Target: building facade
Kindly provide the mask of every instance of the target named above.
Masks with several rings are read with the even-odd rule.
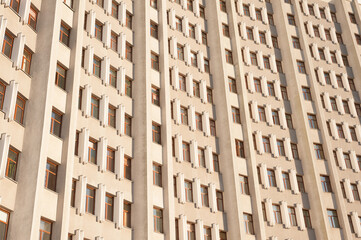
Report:
[[[45,239],[78,240],[146,240],[248,240],[361,239],[361,97],[361,4],[356,0],[42,0],[1,0],[0,11],[0,234],[0,240]]]

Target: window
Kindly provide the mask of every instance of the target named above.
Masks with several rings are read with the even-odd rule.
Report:
[[[213,168],[215,172],[219,172],[219,162],[218,155],[214,153],[212,154],[213,156],[212,155],[213,161]]]
[[[227,240],[227,237],[226,232],[222,231],[220,231],[219,234],[220,237],[219,240]]]
[[[204,167],[206,167],[205,160],[205,154],[204,149],[200,148],[198,148],[198,153],[197,151],[198,155],[198,158],[199,166]]]
[[[157,9],[157,0],[150,0],[150,6],[156,9]]]
[[[342,102],[342,103],[344,110],[346,114],[350,114],[350,109],[347,101],[345,100],[343,101]]]
[[[285,152],[284,143],[282,140],[278,140],[276,141],[277,145],[278,152],[280,156],[285,156]]]
[[[314,129],[318,129],[318,127],[316,115],[312,114],[307,114],[308,118],[308,120],[310,128]]]
[[[279,48],[277,37],[273,36],[270,38],[272,39],[272,43],[274,48]]]
[[[256,53],[252,52],[250,52],[251,65],[257,66],[258,64],[257,56]]]
[[[250,17],[250,10],[249,5],[243,4],[243,9],[244,15]]]
[[[342,55],[342,59],[343,63],[346,67],[350,67],[349,60],[348,62],[348,57],[346,55]]]
[[[117,73],[117,69],[115,67],[111,66],[110,65],[109,72],[109,84],[114,87],[116,87]]]
[[[223,193],[220,191],[216,190],[216,195],[217,207],[218,211],[224,211],[223,202]]]
[[[274,124],[276,125],[280,125],[280,121],[278,111],[276,110],[272,110],[272,119]]]
[[[230,77],[228,77],[229,88],[230,92],[237,93],[236,80]]]
[[[310,215],[309,210],[304,209],[302,210],[304,219],[305,225],[307,228],[312,228]]]
[[[319,28],[317,26],[313,26],[313,29],[315,37],[320,37],[320,35]]]
[[[273,15],[271,14],[266,15],[268,16],[268,20],[269,24],[273,26],[274,24],[274,22]]]
[[[201,194],[202,206],[209,207],[209,203],[208,190],[207,186],[201,186]]]
[[[188,181],[186,181],[184,182],[185,186],[185,200],[188,202],[193,202],[193,196],[192,187],[192,183]]]
[[[95,23],[95,32],[94,37],[100,41],[102,41],[102,32],[103,24],[101,22],[97,21]]]
[[[93,139],[89,139],[88,158],[88,162],[95,164],[97,163],[97,141]]]
[[[133,46],[127,42],[126,44],[125,57],[128,61],[132,62],[132,58],[133,54],[132,55]]]
[[[181,106],[180,108],[181,118],[181,123],[187,125],[188,123],[188,112],[187,108]]]
[[[132,97],[132,80],[128,77],[126,77],[125,82],[125,95],[129,97]]]
[[[200,97],[200,86],[199,82],[195,81],[193,81],[193,95],[196,97]]]
[[[93,62],[93,75],[94,75],[100,78],[101,70],[101,59],[99,57],[95,56],[94,55]]]
[[[360,199],[360,198],[357,186],[356,184],[351,184],[351,190],[355,201],[359,201]]]
[[[110,38],[110,49],[114,50],[116,53],[118,49],[117,44],[118,46],[118,35],[114,32],[112,30]]]
[[[183,160],[187,162],[190,162],[190,145],[188,143],[184,142],[182,144]]]
[[[161,144],[161,127],[160,125],[155,123],[154,121],[152,124],[152,141],[155,143]]]
[[[118,8],[119,6],[117,2],[113,0],[112,2],[111,11],[111,16],[112,16],[117,19],[118,19]]]
[[[273,204],[272,207],[275,220],[276,223],[278,224],[282,224],[282,219],[281,215],[280,206],[275,204]]]
[[[131,116],[130,116],[126,114],[125,113],[124,130],[125,135],[130,136],[131,136],[131,124],[132,126],[131,122],[132,118],[131,120]]]
[[[288,19],[288,23],[291,25],[296,26],[296,24],[294,16],[290,14],[287,15]]]
[[[238,108],[232,107],[231,106],[232,112],[232,114],[233,122],[237,123],[241,123],[240,116],[240,112]]]
[[[261,9],[255,9],[256,17],[257,20],[262,21],[262,14]]]
[[[236,150],[236,154],[238,157],[245,158],[245,155],[244,146],[243,142],[237,139],[235,140]]]
[[[305,63],[302,61],[297,60],[297,65],[299,73],[306,74],[306,70]]]
[[[154,86],[153,85],[151,91],[152,103],[155,105],[160,106],[160,93],[159,88],[158,88]]]
[[[162,186],[162,178],[161,165],[153,163],[153,184],[157,186]]]
[[[268,169],[267,172],[269,184],[271,187],[277,187],[275,176],[275,174],[274,170],[270,169]]]
[[[344,139],[345,137],[342,126],[341,124],[336,124],[337,134],[338,132],[338,137]]]
[[[216,125],[214,120],[210,119],[210,132],[211,136],[216,136]]]
[[[351,215],[347,215],[349,224],[350,226],[351,233],[355,233],[355,230],[353,226],[352,219]],[[359,216],[359,220],[361,223],[361,219]]]
[[[222,28],[223,34],[225,37],[230,37],[229,29],[228,25],[224,24],[222,24]]]
[[[350,88],[352,91],[356,91],[355,82],[354,84],[354,79],[350,78],[348,80]]]
[[[62,119],[62,114],[58,111],[54,109],[52,111],[51,120],[51,124],[50,133],[55,135],[59,137],[61,137],[61,133]]]
[[[219,0],[220,6],[220,10],[224,12],[226,12],[226,2],[223,0]]]
[[[189,240],[193,240],[197,239],[195,237],[195,224],[193,223],[187,222],[187,238],[185,239]]]
[[[124,159],[124,178],[130,180],[131,180],[131,160],[130,158],[125,156]]]
[[[245,230],[246,234],[250,234],[253,235],[255,234],[253,224],[253,219],[251,214],[248,214],[244,213],[243,215],[245,226]]]
[[[358,45],[361,45],[361,35],[357,34],[355,34],[356,41]]]
[[[327,213],[329,222],[331,227],[334,228],[340,228],[340,227],[338,219],[336,210],[328,209],[327,208]]]
[[[91,98],[91,116],[97,119],[99,119],[99,98],[94,95],[92,95]]]
[[[288,96],[287,89],[285,86],[281,86],[281,91],[282,99],[284,100],[288,100]]]
[[[159,71],[159,56],[156,54],[152,52],[151,55],[151,65],[152,69],[157,70],[155,71]]]
[[[95,0],[95,2],[98,6],[103,7],[103,0]]]
[[[204,226],[203,228],[204,240],[211,240],[211,235],[212,237],[211,233],[211,229],[210,227],[206,227]]]
[[[6,85],[2,82],[0,80],[0,109],[4,108],[3,107],[3,104],[5,96]]]
[[[182,91],[186,91],[186,77],[184,75],[180,74],[179,75],[179,89]]]
[[[200,17],[204,19],[205,19],[205,10],[204,6],[199,5],[201,6],[199,6]]]
[[[294,159],[299,159],[299,155],[297,145],[293,143],[291,143],[291,147],[292,155]]]
[[[286,172],[282,172],[282,175],[284,187],[286,190],[291,190],[291,186],[290,182],[289,173]]]
[[[64,90],[65,90],[66,82],[66,78],[67,70],[62,66],[58,63],[57,62],[56,74],[55,85],[56,85]]]
[[[349,127],[351,137],[352,141],[357,141],[357,136],[356,131],[354,127]]]
[[[158,26],[155,22],[151,21],[150,24],[150,35],[155,38],[158,39]]]
[[[325,35],[327,40],[332,41],[332,39],[331,34],[329,29],[325,29]]]
[[[114,172],[115,168],[115,150],[109,147],[107,147],[107,155],[106,170],[111,171],[109,172]]]
[[[86,212],[89,213],[94,214],[95,210],[95,188],[88,185],[87,184],[86,193]]]
[[[207,33],[202,31],[202,44],[207,45]]]
[[[271,82],[267,82],[267,86],[269,95],[271,96],[275,96],[275,91],[274,84]]]
[[[297,175],[296,178],[297,178],[297,182],[299,190],[301,193],[305,193],[305,188],[303,180],[303,177],[301,175]]]
[[[271,153],[270,140],[268,137],[262,137],[263,146],[264,148],[264,152],[269,153]]]
[[[350,22],[354,24],[357,24],[355,15],[353,13],[349,13]]]
[[[321,60],[325,60],[325,54],[323,49],[321,48],[318,49],[319,55]]]
[[[330,181],[329,176],[324,175],[320,175],[322,188],[323,190],[323,192],[332,192],[331,184]]]
[[[225,52],[226,58],[226,62],[230,64],[233,64],[233,59],[232,52],[231,51],[226,49]]]
[[[290,225],[293,226],[297,226],[297,221],[295,209],[294,207],[288,207],[288,212],[290,221]]]
[[[314,143],[314,148],[317,160],[318,159],[324,159],[324,155],[323,148],[321,144],[318,144]]]
[[[355,103],[355,106],[357,114],[360,118],[361,115],[361,104],[357,103]]]
[[[189,37],[195,39],[195,26],[191,24],[189,24]]]
[[[282,62],[278,60],[276,60],[276,65],[278,73],[285,73],[283,71]]]
[[[249,189],[249,185],[248,178],[247,176],[240,175],[240,186],[241,194],[250,195]]]
[[[153,210],[154,229],[154,231],[159,233],[163,233],[163,211],[161,209],[157,208],[154,207]]]
[[[252,28],[248,28],[246,29],[247,33],[247,38],[250,40],[254,40],[253,29]]]
[[[207,102],[209,103],[213,103],[213,97],[212,90],[213,89],[207,88]]]
[[[193,0],[187,0],[187,8],[188,10],[193,11]]]
[[[26,100],[19,94],[18,94],[16,102],[14,117],[14,120],[19,123],[22,124],[23,124],[25,108]]]
[[[45,183],[44,184],[45,188],[49,189],[53,191],[56,191],[56,187],[57,171],[57,165],[48,161],[47,160],[46,169]]]
[[[202,119],[202,115],[198,113],[195,113],[195,117],[196,127],[197,130],[202,131],[203,129]]]
[[[7,30],[5,32],[2,51],[8,58],[11,58],[12,52],[14,41],[14,35]],[[13,0],[14,2],[17,0]]]
[[[40,227],[39,232],[40,230],[40,236],[39,240],[49,240],[51,239],[52,223],[49,221],[42,218],[40,222]]]
[[[106,193],[105,196],[105,219],[110,220],[108,221],[113,221],[113,217],[114,201],[114,197],[108,193]]]
[[[9,221],[10,213],[2,209],[0,209],[0,235],[2,240],[6,240],[7,238],[7,234]]]
[[[69,46],[70,31],[70,27],[68,26],[63,22],[61,22],[60,31],[59,41],[66,45],[67,46]]]
[[[176,29],[181,32],[182,32],[182,19],[178,17],[176,17],[175,21],[176,25]]]
[[[178,44],[177,45],[177,55],[178,59],[183,61],[184,59],[184,47],[182,45]]]
[[[123,209],[123,226],[130,228],[131,226],[131,203],[128,202],[124,202]]]
[[[270,65],[270,61],[269,57],[265,56],[263,56],[264,68],[267,69],[271,69]]]
[[[266,118],[265,109],[264,107],[260,107],[259,105],[258,109],[259,117],[260,121],[266,122]]]
[[[30,48],[25,47],[24,49],[22,62],[22,66],[21,68],[25,73],[30,74],[30,70],[32,57],[32,52],[28,49]]]
[[[267,44],[266,35],[266,33],[264,32],[259,32],[260,43],[263,44]]]
[[[17,165],[18,164],[19,152],[12,147],[10,146],[9,150],[8,155],[7,163],[5,176],[13,180],[15,180],[16,179]]]

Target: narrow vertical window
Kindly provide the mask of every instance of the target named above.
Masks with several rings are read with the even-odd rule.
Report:
[[[7,163],[5,176],[13,180],[17,179],[16,178],[17,167],[19,155],[19,152],[13,148],[11,146],[9,149]]]
[[[131,226],[131,204],[128,202],[124,202],[123,209],[123,226],[130,228]]]
[[[124,178],[130,180],[131,180],[131,159],[129,157],[125,156],[124,159]]]
[[[153,210],[154,226],[154,231],[159,233],[163,233],[163,211],[161,209],[157,208],[154,207]]]
[[[161,165],[153,163],[153,184],[160,187],[162,186],[162,176]]]
[[[97,141],[93,139],[89,139],[88,157],[88,162],[95,164],[97,163]]]
[[[152,125],[152,141],[156,143],[161,144],[161,127],[160,125],[153,122]]]
[[[61,137],[62,118],[62,114],[58,111],[54,109],[52,111],[51,120],[51,124],[50,133],[53,134],[58,137]]]
[[[42,218],[40,223],[40,227],[39,232],[40,232],[40,236],[39,240],[49,240],[51,239],[52,223],[49,221]]]
[[[45,182],[44,184],[45,188],[49,189],[53,191],[56,191],[56,187],[57,171],[57,165],[53,163],[48,160],[46,164],[46,171]]]
[[[14,120],[21,124],[23,124],[25,108],[26,100],[22,96],[18,94],[16,102],[14,117]]]
[[[86,189],[86,204],[85,208],[87,213],[89,213],[94,214],[95,210],[95,188],[88,185]]]
[[[0,109],[4,108],[3,107],[3,104],[5,96],[6,85],[2,82],[0,80]]]
[[[115,150],[109,147],[107,149],[107,157],[106,170],[111,171],[109,172],[114,172],[115,168]]]
[[[67,70],[62,66],[58,63],[57,66],[56,71],[56,75],[55,84],[59,87],[65,90],[66,84],[66,76]]]
[[[92,95],[91,98],[91,116],[97,119],[99,119],[99,98],[94,95]]]
[[[14,35],[7,30],[6,31],[4,37],[2,51],[8,58],[11,58],[13,48],[14,40]]]
[[[30,50],[29,48],[25,47],[24,49],[22,62],[22,66],[21,68],[25,73],[30,74],[30,70],[32,58],[32,54],[33,54]]]
[[[67,46],[69,46],[70,31],[70,27],[68,26],[63,22],[61,22],[60,31],[59,41],[66,45]]]
[[[110,220],[108,221],[113,221],[114,204],[114,197],[108,193],[106,193],[105,198],[105,219]]]

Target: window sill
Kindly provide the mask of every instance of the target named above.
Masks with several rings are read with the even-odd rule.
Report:
[[[59,194],[55,191],[48,188],[44,186],[44,189],[54,194],[58,195]]]
[[[50,132],[50,135],[58,139],[63,142],[63,139],[60,137]]]
[[[5,177],[5,178],[14,183],[17,185],[19,183],[17,181],[13,179],[6,176]]]
[[[64,2],[62,3],[72,11],[75,12],[73,8]]]
[[[61,41],[58,42],[69,50],[71,50],[71,48],[66,44]]]
[[[64,89],[55,84],[55,86],[66,94],[68,94],[68,92]]]

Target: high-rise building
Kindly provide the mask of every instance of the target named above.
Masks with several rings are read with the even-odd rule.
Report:
[[[0,11],[0,224],[0,240],[240,240],[337,240],[361,239],[361,97],[361,3],[357,0],[1,0]]]

